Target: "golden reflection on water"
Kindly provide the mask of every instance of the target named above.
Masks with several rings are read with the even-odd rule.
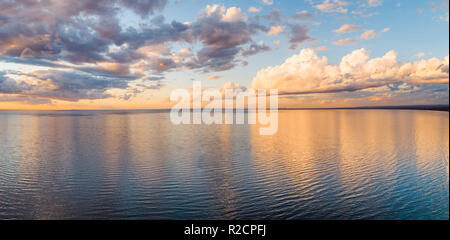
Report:
[[[185,219],[234,219],[238,218],[297,219],[423,219],[448,217],[449,141],[449,112],[380,110],[302,110],[298,111],[279,111],[278,133],[272,136],[260,136],[260,125],[172,125],[168,113],[114,113],[22,114],[0,115],[0,203],[5,210],[0,210],[0,217],[16,216],[24,218],[50,219],[101,216],[108,218]]]
[[[402,111],[377,110],[369,111],[341,110],[333,111],[318,110],[314,111],[294,111],[290,112],[280,111],[279,118],[279,132],[273,136],[260,136],[258,131],[261,126],[257,125],[251,125],[252,154],[264,165],[269,169],[277,163],[271,162],[264,162],[266,156],[270,155],[291,156],[282,162],[288,171],[294,167],[302,167],[308,159],[326,159],[334,155],[339,156],[339,164],[349,166],[342,169],[355,170],[365,166],[368,161],[388,161],[397,154],[399,150],[410,150],[416,152],[418,162],[414,164],[421,166],[435,159],[437,154],[445,153],[446,158],[442,162],[448,161],[448,151],[449,141],[448,134],[444,134],[448,131],[448,113],[444,112]],[[381,162],[379,167],[388,167],[393,163]],[[375,153],[385,156],[378,159],[370,157]],[[348,176],[352,173],[340,172],[342,176]],[[288,163],[295,160],[296,164]]]
[[[402,204],[408,197],[428,199],[438,198],[438,194],[448,194],[448,157],[449,153],[448,112],[407,111],[358,111],[350,110],[328,111],[297,111],[291,112],[281,111],[279,115],[279,132],[273,136],[259,136],[259,125],[251,125],[251,137],[252,155],[256,163],[271,180],[267,180],[275,190],[283,185],[292,185],[290,191],[296,191],[300,198],[309,199],[326,197],[334,200],[336,205],[344,205],[351,211],[352,206],[366,205],[368,209],[360,209],[369,213],[371,209],[383,204],[379,199],[384,194],[391,195],[392,205],[398,208],[408,208],[409,204]],[[441,189],[432,194],[419,191],[419,184],[440,185]],[[447,201],[430,203],[430,209],[448,208],[448,198]],[[438,183],[438,178],[434,172],[444,168],[446,173],[445,182]],[[367,218],[381,217],[376,212]],[[282,172],[288,176],[281,177],[275,172]],[[320,191],[330,187],[326,194]],[[359,199],[356,205],[352,199]],[[410,199],[413,205],[416,200]],[[281,196],[285,196],[280,192],[276,192]],[[405,217],[399,214],[398,218]]]
[[[444,119],[440,113],[427,114],[429,115],[421,114],[416,114],[414,118],[414,127],[416,130],[414,136],[415,148],[415,152],[417,156],[417,165],[420,170],[429,171],[426,167],[435,164],[440,164],[446,167],[447,177],[449,173],[449,141],[448,128],[449,124],[448,117]],[[442,162],[431,162],[426,160],[439,158]],[[443,159],[439,157],[443,155]]]

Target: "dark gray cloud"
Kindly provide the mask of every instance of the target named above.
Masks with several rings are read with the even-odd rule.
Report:
[[[193,23],[190,30],[195,41],[199,41],[203,44],[203,48],[198,52],[194,59],[185,65],[190,68],[199,68],[206,72],[215,71],[222,71],[231,69],[239,62],[238,57],[239,53],[244,50],[244,46],[252,42],[252,37],[260,32],[267,32],[268,28],[258,23],[256,19],[249,20],[240,18],[229,20],[224,19],[224,9],[218,8],[215,12],[202,15]]]
[[[165,79],[165,77],[161,76],[150,76],[146,78],[146,80],[153,81],[161,81]]]
[[[3,11],[10,12],[14,14],[25,10],[28,12],[54,14],[64,17],[68,17],[77,16],[82,13],[88,15],[111,15],[115,13],[119,7],[124,7],[129,9],[143,17],[145,17],[155,12],[163,9],[167,3],[167,0],[94,0],[96,1],[88,0],[65,1],[43,0],[2,0],[0,3]],[[31,16],[37,16],[36,14]]]
[[[209,47],[205,47],[199,51],[197,56],[191,61],[185,64],[188,68],[195,69],[203,69],[204,72],[217,71],[223,71],[228,70],[232,68],[236,65],[238,61],[236,58],[240,51],[239,47],[224,48],[220,49],[216,49]]]
[[[167,2],[167,0],[127,0],[125,1],[120,1],[122,5],[131,9],[142,17],[144,17],[150,14],[153,14],[155,10],[162,10],[165,6]]]
[[[44,60],[29,58],[11,57],[5,56],[0,56],[0,61],[5,62],[22,64],[38,66],[55,68],[62,69],[74,70],[102,77],[114,78],[118,78],[126,80],[136,80],[142,76],[130,74],[129,68],[128,64],[117,64],[117,68],[112,70],[104,69],[97,67],[84,67],[72,66],[61,64],[54,63],[47,60]]]
[[[0,0],[0,62],[8,62],[50,68],[51,70],[28,73],[11,71],[1,74],[0,93],[17,94],[28,96],[55,98],[71,101],[82,99],[100,99],[110,96],[104,92],[112,88],[128,89],[130,81],[136,80],[149,81],[161,81],[153,77],[149,77],[149,73],[161,75],[168,71],[179,69],[194,69],[206,72],[228,70],[244,62],[245,58],[271,49],[266,46],[260,46],[253,43],[253,36],[261,32],[267,32],[269,28],[259,23],[258,18],[248,19],[247,15],[236,8],[232,9],[232,15],[225,14],[227,9],[221,6],[215,5],[201,12],[192,23],[184,23],[176,21],[167,22],[162,15],[151,18],[149,16],[163,9],[168,0],[70,0],[64,1],[42,0]],[[123,7],[141,17],[139,26],[124,28],[120,18]],[[170,50],[173,43],[181,43],[200,46],[196,52],[182,52],[178,55]],[[280,21],[280,11],[272,11],[267,18],[272,21]],[[18,80],[24,77],[34,78],[35,84]]]
[[[12,94],[21,93],[24,91],[30,90],[31,86],[23,82],[17,82],[13,79],[9,78],[6,73],[7,72],[0,72],[0,93],[8,94]]]
[[[120,26],[117,13],[121,7],[129,9],[143,17],[162,9],[166,4],[167,0],[98,0],[94,1],[88,0],[66,1],[34,0],[1,0],[0,5],[0,17],[1,21],[0,30],[0,55],[13,56],[17,57],[22,56],[55,60],[64,60],[76,63],[92,62],[105,60],[104,54],[112,43],[120,45],[131,38],[136,41],[142,38],[149,38],[153,39],[160,35],[167,35],[163,30],[154,32],[154,36],[150,33],[144,31],[139,37],[129,35],[132,31],[123,32]]]
[[[68,66],[61,64],[56,63],[46,60],[42,59],[28,58],[18,57],[0,56],[0,62],[5,62],[23,64],[28,65],[41,66],[45,67],[62,68],[68,68]]]
[[[70,101],[76,101],[80,99],[100,99],[110,96],[104,92],[112,88],[127,89],[129,81],[135,80],[143,76],[130,73],[129,65],[142,59],[146,56],[134,50],[143,45],[178,40],[177,31],[182,31],[183,25],[179,23],[165,24],[152,29],[148,28],[136,30],[128,29],[124,31],[119,24],[118,13],[121,8],[127,8],[144,18],[155,12],[163,9],[167,2],[166,0],[95,0],[60,1],[42,0],[0,0],[0,62],[9,62],[53,68],[53,70],[28,73],[10,71],[6,73],[2,72],[0,76],[0,93],[9,94],[22,94],[23,98],[42,97],[62,99]],[[129,47],[113,52],[109,51],[111,46],[120,46],[127,42]],[[97,64],[109,62],[115,64],[112,69]],[[33,79],[32,83],[20,80],[25,77]],[[57,62],[62,60],[69,64],[64,64]]]
[[[246,57],[252,56],[260,53],[272,50],[269,46],[263,44],[259,44],[253,43],[247,48],[243,49],[242,55]]]
[[[223,22],[219,20],[215,19],[207,18],[209,19],[203,19],[197,22],[196,23],[193,28],[193,34],[198,37],[201,42],[208,47],[215,49],[221,49],[230,48],[241,45],[247,43],[251,41],[251,36],[257,31],[252,28],[245,22]]]
[[[229,21],[223,19],[223,8],[217,8],[215,13],[200,15],[194,23],[186,24],[175,21],[166,24],[163,16],[158,16],[150,20],[150,24],[141,25],[139,29],[132,27],[122,30],[118,18],[118,11],[119,7],[125,7],[144,17],[165,6],[167,0],[135,0],[129,1],[107,0],[90,1],[86,0],[73,1],[27,0],[11,1],[5,0],[0,2],[0,18],[2,22],[0,26],[0,56],[18,57],[52,61],[62,60],[75,64],[80,64],[103,62],[136,63],[147,56],[137,51],[140,47],[177,42],[184,42],[191,43],[199,41],[203,44],[203,48],[197,54],[197,61],[188,65],[208,71],[215,70],[218,63],[225,63],[226,67],[219,68],[226,69],[234,64],[236,56],[230,57],[229,53],[236,52],[236,48],[240,48],[252,41],[252,36],[261,31],[268,31],[268,28],[259,24],[254,20],[241,19]],[[279,19],[279,11],[272,11],[271,15],[274,20]],[[23,63],[47,64],[45,62],[24,60]],[[114,45],[122,48],[118,51],[108,51]],[[199,60],[208,62],[205,66],[199,65]],[[152,65],[157,67],[154,71],[161,71],[160,65]],[[214,59],[205,59],[209,56]]]
[[[103,77],[96,75],[92,75],[82,72],[49,70],[51,71],[36,71],[32,73],[12,72],[14,71],[0,73],[0,93],[13,94],[19,94],[33,97],[40,97],[56,99],[60,99],[68,101],[77,101],[81,99],[102,99],[112,96],[106,93],[105,93],[108,89],[117,88],[123,89],[128,87],[128,82],[122,79]],[[32,83],[19,80],[21,77],[26,77],[33,80]],[[10,75],[11,77],[5,76]]]
[[[151,27],[145,27],[139,30],[132,27],[128,28],[125,32],[123,32],[117,40],[120,44],[125,43],[129,45],[131,49],[136,49],[143,46],[160,44],[169,42],[182,41],[191,41],[191,37],[188,32],[189,26],[182,23],[173,20],[170,24],[159,24],[157,28]]]
[[[170,58],[157,57],[153,57],[149,59],[148,63],[150,70],[151,68],[153,72],[160,73],[168,71],[177,67],[177,64]]]
[[[280,20],[282,20],[281,11],[278,9],[274,9],[272,10],[266,15],[262,17],[266,20],[272,21],[270,22],[275,23],[282,21]]]
[[[300,44],[304,42],[314,40],[308,35],[309,29],[309,27],[305,25],[290,25],[291,31],[291,35],[289,41],[291,45],[290,44],[290,49],[294,50],[297,49]]]

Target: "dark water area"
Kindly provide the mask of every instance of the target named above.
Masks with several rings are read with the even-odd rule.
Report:
[[[449,112],[401,110],[280,110],[278,133],[272,136],[260,136],[258,125],[172,125],[168,112],[88,111],[40,112],[0,112],[0,219],[449,219]]]

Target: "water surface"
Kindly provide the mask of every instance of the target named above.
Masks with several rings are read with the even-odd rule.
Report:
[[[132,112],[84,111],[52,112],[0,112],[0,219],[449,219],[449,112],[402,110],[292,110],[279,112],[279,132],[273,136],[260,136],[258,125],[172,125],[167,112]]]

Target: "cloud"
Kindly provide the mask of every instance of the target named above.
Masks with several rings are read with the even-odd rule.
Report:
[[[262,17],[266,20],[272,21],[270,22],[275,23],[282,21],[281,20],[281,11],[278,9],[274,9],[272,10],[266,15]]]
[[[137,86],[145,90],[158,90],[162,87],[164,86],[159,82],[156,82],[158,83],[149,86],[149,85],[142,84],[138,84]]]
[[[295,55],[288,59],[281,65],[266,68],[259,71],[253,80],[251,89],[278,89],[281,94],[297,94],[320,93],[346,92],[373,88],[396,83],[421,84],[448,84],[449,70],[448,71],[449,61],[448,55],[444,60],[435,58],[413,62],[402,63],[397,61],[397,53],[391,50],[382,57],[370,59],[368,52],[364,49],[359,49],[343,57],[341,61],[338,65],[329,64],[327,57],[319,57],[313,49],[303,49],[299,54]]]
[[[178,66],[177,65],[173,60],[172,58],[158,57],[151,57],[148,62],[148,66],[153,72],[158,73],[166,72],[170,70],[174,69]]]
[[[439,9],[441,12],[441,14],[445,14],[440,16],[439,15],[439,19],[444,21],[449,22],[449,0],[441,0],[441,2],[439,4]],[[436,8],[435,6],[434,8]]]
[[[219,16],[223,22],[229,22],[246,21],[248,18],[246,14],[242,12],[243,11],[239,8],[235,7],[231,7],[227,9],[223,6],[217,5],[208,5],[205,9],[202,14],[205,14],[201,17],[209,17],[215,15]]]
[[[103,99],[113,96],[106,91],[113,88],[124,89],[128,87],[128,81],[123,79],[117,79],[106,77],[102,77],[81,72],[49,70],[49,71],[40,70],[27,73],[25,72],[10,72],[0,74],[0,93],[9,94],[17,94],[25,96],[53,99],[59,99],[69,101],[77,101],[81,99]]]
[[[328,50],[328,47],[326,46],[319,46],[314,48],[319,51],[323,51]]]
[[[349,3],[344,1],[336,0],[325,0],[320,4],[314,5],[313,7],[323,12],[332,13],[347,13],[348,11],[349,10],[345,8]]]
[[[164,16],[148,17],[165,7],[167,0],[155,0],[151,1],[133,0],[129,1],[107,0],[89,1],[85,0],[71,1],[48,1],[18,0],[18,1],[0,1],[0,62],[9,62],[48,68],[48,70],[28,73],[14,71],[2,75],[0,93],[15,94],[32,97],[55,98],[70,101],[77,101],[81,99],[100,99],[112,96],[109,90],[120,89],[134,96],[136,92],[130,83],[138,80],[146,86],[150,83],[153,89],[159,89],[162,85],[151,74],[162,75],[169,71],[194,69],[206,72],[228,70],[241,63],[246,63],[243,58],[270,50],[268,46],[255,44],[252,37],[261,32],[267,33],[270,29],[249,18],[240,8],[234,7],[226,8],[220,5],[208,5],[201,11],[193,22],[182,23],[175,21],[166,23]],[[119,20],[124,9],[142,20],[139,24],[126,27]],[[173,44],[191,45],[176,51],[171,49]],[[272,11],[270,16],[275,19],[280,18],[279,11]],[[121,95],[122,100],[128,98]],[[156,80],[158,85],[153,85]]]
[[[171,58],[176,62],[182,62],[192,57],[193,55],[193,53],[191,49],[187,48],[182,48],[176,53],[171,53]]]
[[[382,5],[383,1],[384,0],[367,0],[368,6],[371,7],[376,7]]]
[[[353,10],[351,13],[359,16],[362,17],[366,18],[371,17],[375,15],[376,15],[380,14],[376,12],[375,13],[371,12],[373,13],[368,13],[367,14],[366,9],[361,9],[359,10]]]
[[[303,10],[303,11],[296,12],[291,18],[292,20],[297,21],[309,21],[313,18],[315,17],[315,13],[308,12],[307,10]]]
[[[376,34],[374,30],[369,30],[367,31],[362,34],[361,35],[360,37],[367,40],[372,39],[376,37]]]
[[[239,53],[242,49],[240,47],[220,48],[218,49],[210,47],[203,47],[192,60],[184,64],[187,68],[192,69],[203,69],[204,72],[217,71],[223,71],[228,70],[236,66],[238,62],[236,58]]]
[[[130,49],[141,49],[151,46],[156,46],[173,42],[185,42],[194,45],[198,43],[200,47],[197,52],[192,52],[191,48],[187,53],[169,53],[164,55],[171,55],[172,62],[168,60],[165,56],[160,56],[158,60],[164,60],[164,64],[159,65],[157,61],[146,65],[148,70],[160,73],[175,69],[199,69],[205,72],[216,71],[223,71],[231,69],[239,63],[238,54],[246,49],[251,47],[252,41],[252,36],[262,32],[266,32],[270,30],[254,21],[249,21],[248,17],[240,8],[234,7],[226,8],[223,6],[215,4],[216,5],[207,5],[198,15],[194,22],[186,23],[179,23],[174,21],[170,24],[158,24],[158,27],[153,26],[147,27],[139,31],[129,28],[121,41],[128,44]],[[154,56],[146,56],[146,58],[154,59]],[[246,47],[249,43],[250,47]]]
[[[222,76],[212,75],[208,77],[207,80],[217,80],[221,78],[222,78]]]
[[[165,77],[159,76],[153,76],[145,78],[150,81],[157,81],[159,82],[165,79]]]
[[[384,33],[390,31],[390,28],[385,28],[381,31]]]
[[[257,8],[252,6],[253,7],[251,7],[247,10],[252,13],[257,13],[261,11],[262,9],[261,8]]]
[[[163,8],[167,4],[165,0],[146,1],[138,0],[127,1],[111,0],[100,0],[94,2],[82,0],[61,2],[53,1],[18,1],[16,5],[8,1],[1,1],[1,17],[8,19],[0,24],[0,55],[14,57],[22,57],[53,61],[61,60],[75,64],[87,64],[99,62],[109,62],[134,63],[147,58],[148,53],[140,49],[155,46],[163,46],[170,43],[179,42],[193,43],[199,41],[203,43],[205,48],[219,49],[236,47],[251,42],[251,36],[260,31],[266,31],[268,29],[256,23],[250,23],[247,16],[240,8],[234,7],[226,8],[219,5],[208,5],[199,15],[194,23],[182,23],[175,21],[164,23],[164,17],[158,16],[152,19],[149,24],[141,24],[138,28],[131,26],[123,30],[118,20],[119,12],[119,5],[130,10],[140,16],[145,17]],[[110,51],[117,47],[119,51]],[[211,32],[211,37],[206,36]],[[47,14],[47,10],[53,14]]]
[[[44,67],[61,68],[69,68],[69,67],[63,64],[55,63],[44,59],[24,58],[20,57],[0,56],[0,61],[3,62],[15,63],[29,65],[40,66]]]
[[[253,43],[248,47],[250,48],[244,48],[242,54],[243,56],[247,57],[251,56],[264,52],[272,50],[271,48],[267,46],[262,42],[258,44]]]
[[[346,38],[344,39],[343,39],[332,42],[335,45],[342,45],[351,43],[355,42],[355,40],[351,38]]]
[[[153,0],[149,1],[141,0],[129,0],[125,1],[120,1],[120,3],[127,7],[131,9],[135,12],[143,17],[147,16],[147,15],[152,13],[156,10],[162,10],[165,6],[167,2],[167,0]]]
[[[109,72],[118,75],[122,75],[122,76],[131,74],[130,73],[129,67],[127,64],[123,64],[115,62],[98,62],[97,65],[99,70],[106,72]]]
[[[191,27],[193,36],[203,44],[203,48],[199,50],[197,54],[193,60],[185,65],[189,68],[202,68],[206,71],[223,71],[233,68],[237,62],[237,55],[243,48],[243,46],[252,42],[252,36],[261,31],[267,32],[268,29],[258,24],[247,21],[248,17],[240,9],[232,7],[228,9],[218,5],[208,6],[199,15]]]
[[[40,98],[27,96],[17,95],[0,95],[0,102],[16,102],[23,103],[31,105],[50,104],[53,102],[49,99],[45,98]]]
[[[192,40],[189,35],[190,26],[176,21],[172,21],[171,23],[161,24],[158,27],[148,26],[138,30],[132,27],[127,28],[127,30],[120,34],[118,41],[121,43],[126,43],[129,47],[129,49],[138,49],[144,46],[154,45],[158,45],[170,42],[183,41],[188,42]]]
[[[334,32],[342,34],[345,33],[351,33],[357,31],[361,29],[359,26],[350,24],[345,24],[343,25],[339,28],[335,30],[333,30]]]
[[[434,2],[431,3],[430,6],[431,11],[434,12],[439,11],[437,12],[441,15],[438,18],[441,20],[448,22],[449,20],[449,0],[441,0],[440,3],[437,4]]]
[[[112,44],[122,44],[120,40],[121,28],[117,16],[119,7],[125,8],[143,17],[147,16],[164,8],[166,0],[145,1],[137,0],[126,1],[112,0],[100,0],[93,2],[88,0],[70,1],[42,1],[25,0],[21,1],[0,1],[1,16],[7,20],[0,25],[0,55],[19,57],[40,58],[51,60],[63,60],[78,63],[101,61],[105,60],[103,54],[108,51],[108,46]]]
[[[262,2],[266,5],[273,5],[274,1],[275,0],[262,0]]]
[[[418,58],[421,58],[425,56],[425,53],[423,52],[419,52],[421,53],[417,53],[416,55],[413,55]]]
[[[308,26],[304,25],[290,25],[291,31],[291,35],[289,41],[291,45],[290,44],[290,49],[294,50],[297,49],[299,45],[305,42],[313,40],[312,38],[308,36],[309,28]]]
[[[272,26],[268,32],[267,34],[273,36],[277,35],[284,31],[285,27],[283,26]]]
[[[247,43],[251,41],[251,36],[256,33],[259,29],[255,26],[249,24],[243,20],[245,17],[240,11],[236,11],[232,14],[228,14],[229,10],[227,10],[225,14],[225,8],[217,6],[207,8],[206,14],[201,14],[192,27],[193,33],[206,46],[217,49],[221,49],[235,47]]]
[[[128,64],[123,64],[119,62],[98,62],[93,66],[78,66],[70,65],[59,63],[55,63],[45,60],[27,58],[0,56],[0,61],[5,62],[36,66],[43,67],[47,67],[61,70],[62,69],[69,71],[78,71],[90,74],[97,75],[102,77],[117,78],[128,80],[134,80],[140,78],[139,74],[131,74]]]

